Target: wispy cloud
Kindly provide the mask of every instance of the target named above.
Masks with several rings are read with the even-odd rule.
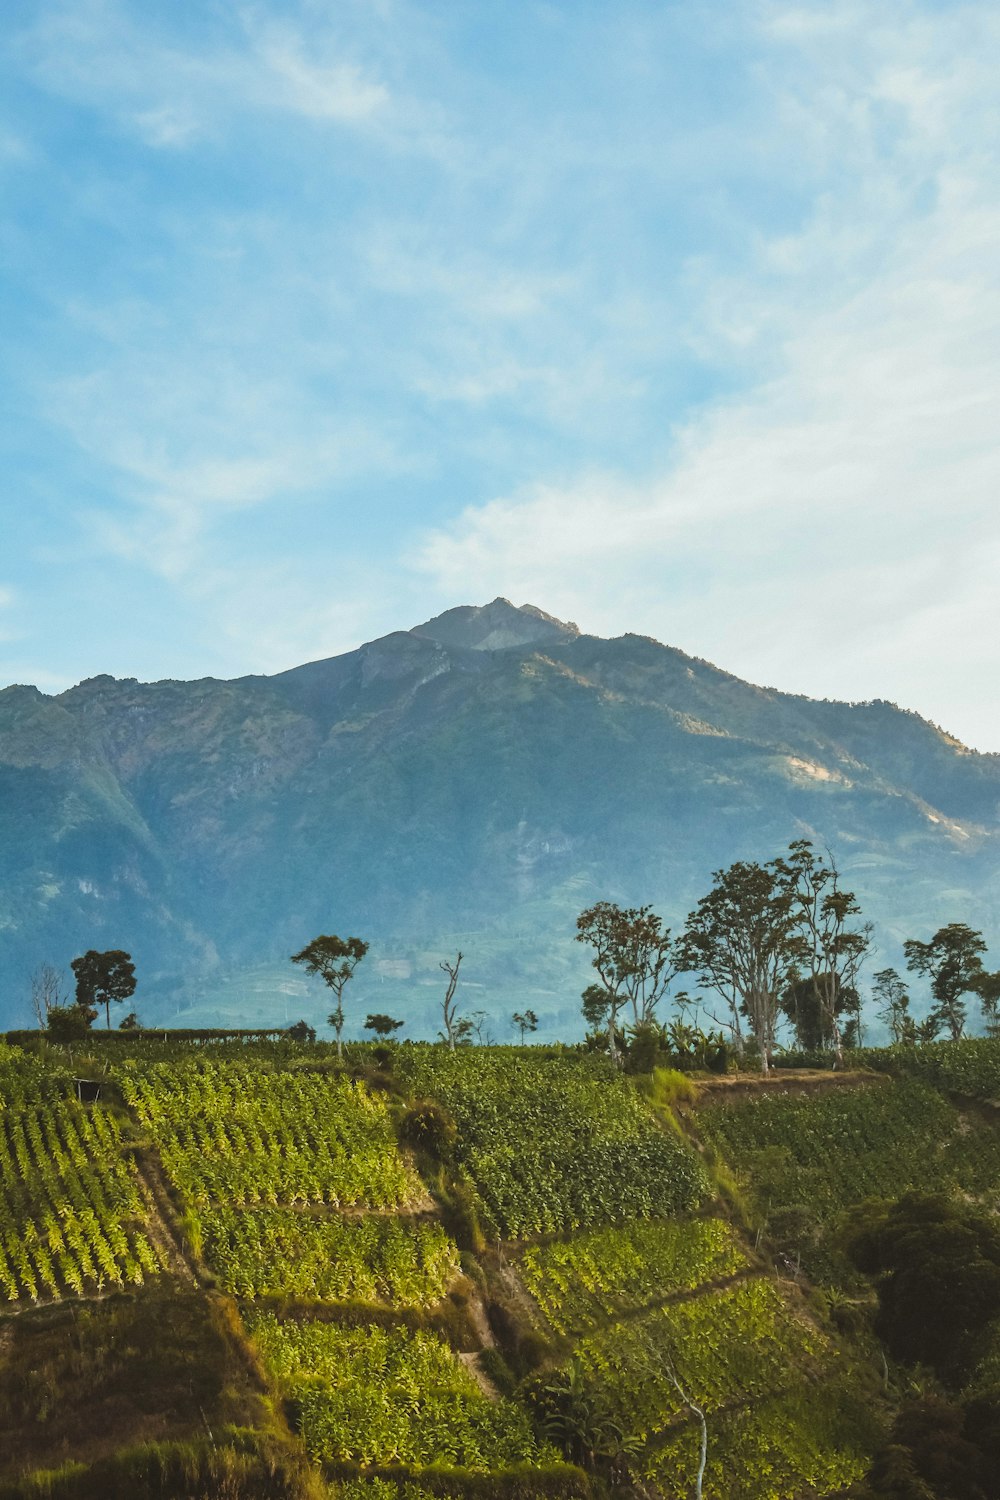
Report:
[[[1000,619],[993,575],[998,556],[996,414],[1000,406],[1000,281],[994,247],[1000,234],[1000,198],[993,159],[998,121],[984,48],[997,60],[1000,27],[976,7],[935,20],[907,5],[882,22],[873,8],[858,4],[831,17],[776,7],[766,13],[769,30],[795,58],[775,81],[774,112],[791,122],[809,118],[809,151],[823,153],[835,139],[840,162],[850,163],[799,233],[761,238],[749,274],[698,268],[699,337],[757,363],[761,377],[736,397],[713,403],[678,429],[675,459],[656,477],[640,484],[608,474],[528,487],[467,512],[427,537],[414,560],[441,591],[484,597],[499,591],[534,599],[602,630],[645,629],[754,678],[819,695],[895,695],[987,746],[1000,742],[997,711],[965,688],[990,666]]]
[[[112,114],[123,127],[133,129],[152,147],[185,148],[203,136],[217,133],[248,112],[267,115],[287,113],[313,120],[357,126],[378,116],[391,101],[387,87],[344,53],[333,26],[317,27],[313,18],[306,34],[292,19],[273,20],[252,5],[233,7],[227,25],[212,27],[210,14],[204,15],[204,34],[192,45],[180,45],[170,30],[118,0],[50,0],[20,43],[35,75],[46,87],[66,97]]]

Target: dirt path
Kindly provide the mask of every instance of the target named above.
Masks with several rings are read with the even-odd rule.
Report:
[[[147,1215],[146,1232],[170,1273],[187,1286],[195,1287],[200,1283],[184,1252],[177,1232],[174,1228],[174,1213],[162,1174],[160,1163],[152,1151],[142,1151],[135,1156],[137,1176]]]
[[[774,1069],[766,1075],[738,1074],[696,1081],[697,1103],[714,1102],[724,1098],[744,1096],[762,1092],[800,1093],[817,1092],[840,1088],[869,1086],[888,1082],[888,1075],[869,1071],[853,1070],[845,1071]]]

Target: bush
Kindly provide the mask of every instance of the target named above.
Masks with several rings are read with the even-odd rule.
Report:
[[[412,1144],[444,1159],[449,1159],[457,1136],[457,1128],[455,1120],[446,1108],[433,1099],[422,1098],[415,1101],[405,1113],[402,1119],[400,1128],[403,1138]]]

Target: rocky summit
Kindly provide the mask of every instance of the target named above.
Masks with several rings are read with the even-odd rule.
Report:
[[[326,995],[289,965],[288,956],[321,931],[367,937],[372,951],[351,987],[352,1023],[371,1009],[406,1017],[409,1036],[436,1033],[442,960],[463,950],[462,996],[495,1040],[507,1038],[511,1008],[534,1007],[548,1036],[580,1034],[578,995],[588,973],[586,955],[573,940],[575,914],[597,899],[650,904],[676,925],[708,886],[712,871],[739,858],[769,858],[799,836],[830,850],[878,931],[879,965],[898,962],[902,940],[962,920],[1000,941],[1000,756],[976,754],[927,721],[890,703],[820,702],[756,686],[644,636],[597,638],[534,607],[498,599],[482,607],[464,606],[345,654],[268,677],[147,683],[101,675],[53,697],[27,685],[0,691],[0,1025],[30,1022],[29,974],[42,962],[63,969],[86,948],[127,948],[136,962],[140,1018],[179,1024],[278,1025],[301,1016],[322,1021]]]

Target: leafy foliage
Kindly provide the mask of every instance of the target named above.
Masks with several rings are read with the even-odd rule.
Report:
[[[708,1191],[705,1175],[689,1149],[658,1129],[644,1101],[627,1081],[617,1078],[604,1062],[588,1059],[527,1055],[518,1049],[502,1048],[456,1050],[418,1046],[401,1055],[400,1068],[421,1091],[438,1097],[458,1123],[455,1156],[470,1175],[494,1224],[507,1236],[519,1237],[635,1218],[660,1216],[693,1207]]]
[[[43,1100],[53,1083],[29,1069],[21,1084],[20,1108],[0,1108],[0,1295],[11,1301],[141,1284],[162,1269],[158,1254],[144,1231],[144,1210],[133,1167],[123,1152],[120,1121],[100,1104],[86,1108],[66,1095]]]
[[[274,1295],[329,1300],[381,1302],[394,1306],[426,1307],[443,1297],[459,1270],[458,1249],[439,1223],[432,1221],[408,1221],[374,1215],[350,1218],[322,1216],[288,1209],[239,1210],[221,1206],[207,1211],[202,1218],[205,1255],[228,1292],[247,1298]]]
[[[251,1062],[192,1059],[140,1067],[124,1064],[119,1077],[126,1099],[155,1139],[168,1174],[190,1206],[319,1203],[377,1208],[405,1207],[421,1198],[421,1184],[398,1150],[386,1099],[347,1079],[321,1074],[263,1072]]]
[[[688,1291],[746,1268],[747,1259],[729,1226],[719,1219],[699,1219],[677,1222],[652,1221],[588,1230],[566,1241],[528,1247],[521,1262],[523,1280],[557,1331],[587,1329],[654,1303],[679,1291]]]
[[[1000,1180],[1000,1134],[987,1122],[965,1119],[940,1093],[916,1079],[903,1079],[891,1084],[836,1088],[817,1095],[794,1095],[763,1092],[748,1099],[709,1105],[698,1113],[701,1132],[717,1143],[751,1189],[761,1211],[803,1204],[816,1223],[829,1223],[840,1211],[868,1197],[890,1198],[909,1188],[929,1190],[958,1188],[974,1194],[990,1191]]]
[[[553,1450],[533,1436],[526,1414],[509,1401],[491,1402],[447,1345],[434,1334],[400,1328],[343,1328],[334,1324],[282,1322],[270,1315],[253,1313],[248,1325],[269,1370],[297,1411],[301,1435],[310,1454],[318,1460],[351,1459],[363,1464],[401,1463],[416,1468],[432,1464],[451,1464],[482,1472],[523,1463],[541,1465],[558,1457]]]

